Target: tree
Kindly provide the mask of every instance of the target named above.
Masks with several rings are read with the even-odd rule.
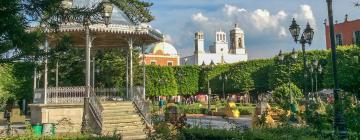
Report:
[[[39,45],[43,42],[44,38],[43,31],[39,30],[31,32],[26,31],[27,28],[32,25],[45,25],[48,27],[56,29],[62,21],[58,20],[64,17],[64,9],[60,8],[61,0],[2,0],[0,3],[0,15],[2,19],[0,22],[0,63],[9,62],[22,59],[23,60],[33,59],[37,60],[40,56],[46,54],[39,49]],[[153,3],[143,2],[139,0],[111,0],[112,3],[120,9],[124,11],[126,14],[134,23],[149,22],[154,19],[149,10]],[[75,17],[83,13],[88,8],[75,8],[70,14]]]
[[[175,75],[173,67],[165,67],[150,65],[151,66],[147,66],[146,75],[146,90],[147,96],[153,97],[160,96],[173,96],[178,94],[178,85],[175,78]]]
[[[15,79],[11,73],[12,69],[10,66],[1,64],[3,65],[0,65],[0,111],[4,111],[5,109],[5,107],[8,101],[13,99],[16,97],[12,94],[11,93],[11,86],[15,81]]]
[[[174,67],[174,71],[176,79],[177,85],[178,83],[179,94],[187,96],[189,95],[193,95],[198,92],[199,88],[199,84],[200,68],[197,66],[177,66],[179,67]]]

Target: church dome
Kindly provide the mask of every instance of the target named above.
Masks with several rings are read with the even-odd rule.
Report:
[[[148,48],[146,52],[148,54],[155,54],[172,55],[177,55],[177,51],[173,45],[169,43],[162,41],[163,42],[159,42],[154,44],[149,47]]]
[[[239,27],[238,26],[236,23],[234,27],[232,30],[232,32],[243,33],[245,32]]]

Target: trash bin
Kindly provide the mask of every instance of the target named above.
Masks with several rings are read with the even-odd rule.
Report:
[[[43,127],[41,124],[37,123],[37,124],[32,126],[32,127],[34,131],[35,136],[41,136],[42,135],[42,131]]]
[[[45,135],[49,136],[50,135],[54,135],[55,133],[55,129],[54,124],[50,123],[44,123],[43,126],[42,134]]]

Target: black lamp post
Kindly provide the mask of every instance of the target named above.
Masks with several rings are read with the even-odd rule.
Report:
[[[317,64],[319,63],[318,60],[313,60],[311,64],[310,63],[310,68],[309,70],[311,74],[311,83],[312,95],[313,93],[312,97],[314,97],[318,95],[316,94],[318,90],[318,73],[321,73],[322,72],[322,68],[321,65]],[[315,85],[314,83],[315,81]]]
[[[337,72],[336,57],[336,47],[335,43],[334,26],[333,17],[332,0],[326,0],[327,3],[329,24],[330,34],[329,34],[331,42],[331,46],[332,62],[333,75],[334,79],[334,117],[335,115],[334,122],[334,132],[337,137],[338,135],[340,139],[346,139],[348,134],[346,127],[345,120],[343,114],[343,110],[342,105],[340,92],[338,78]]]
[[[219,78],[220,81],[221,79],[222,83],[222,89],[223,99],[225,99],[225,83],[228,79],[227,75],[225,73],[224,75],[220,75]]]
[[[210,81],[208,73],[205,74],[206,77],[207,82],[208,96],[208,112],[212,111],[211,110],[211,92]],[[209,71],[214,68],[215,65],[213,61],[212,60],[209,66],[208,71]],[[207,67],[204,61],[201,66],[204,72],[204,74]]]
[[[300,38],[300,40],[298,39],[300,35],[300,27],[296,22],[295,18],[294,17],[291,26],[290,25],[289,30],[295,42],[296,43],[300,43],[302,47],[303,59],[303,63],[304,67],[303,70],[304,76],[303,74],[304,79],[303,84],[304,90],[303,88],[303,93],[306,98],[306,100],[308,103],[309,99],[307,91],[307,83],[306,85],[307,77],[307,70],[306,57],[305,46],[306,44],[311,45],[313,38],[314,32],[309,23],[307,23],[307,25]],[[306,105],[306,112],[308,112],[308,104],[307,102]]]

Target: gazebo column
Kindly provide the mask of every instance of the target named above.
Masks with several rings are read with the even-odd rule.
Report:
[[[126,56],[126,96],[129,100],[129,53],[127,53]]]
[[[85,57],[86,65],[85,84],[86,90],[85,88],[86,93],[86,97],[89,97],[90,96],[90,92],[91,84],[90,86],[91,70],[91,63],[90,65],[91,61],[90,59],[91,51],[90,53],[91,49],[91,39],[89,26],[87,26],[89,25],[85,26],[86,39],[86,46],[85,50],[86,54]]]
[[[47,104],[47,95],[48,79],[48,56],[47,56],[49,44],[48,42],[48,38],[46,37],[45,39],[44,48],[46,55],[45,54],[44,67],[44,104]]]
[[[133,53],[132,55],[133,51],[133,40],[131,37],[128,41],[129,45],[129,79],[130,85],[129,83],[130,93],[130,97],[132,100],[133,96],[133,59],[132,57]]]
[[[146,73],[145,58],[145,50],[144,45],[140,46],[142,47],[142,59],[143,73],[143,98],[146,99]]]

